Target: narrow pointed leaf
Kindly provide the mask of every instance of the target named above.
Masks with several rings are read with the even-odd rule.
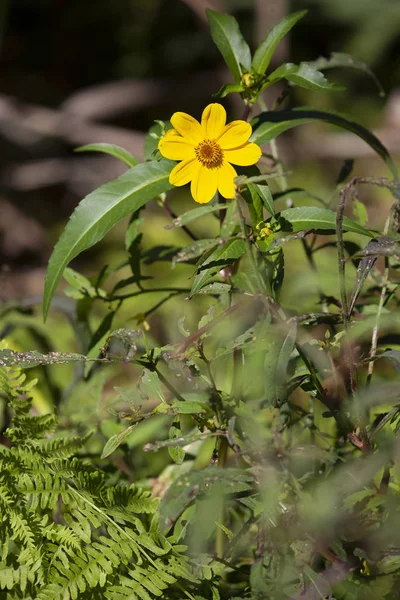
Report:
[[[267,111],[260,114],[252,120],[253,133],[250,140],[260,145],[275,139],[280,133],[302,124],[318,121],[324,121],[350,131],[356,134],[368,144],[384,161],[396,179],[397,177],[397,169],[387,149],[374,134],[358,123],[343,115],[336,112],[328,111],[322,111],[305,107],[300,108],[290,109],[279,111]]]
[[[278,21],[271,29],[255,51],[252,63],[252,70],[260,74],[264,74],[270,63],[273,55],[279,43],[283,38],[292,28],[307,12],[307,10],[303,10],[291,14]]]
[[[117,434],[113,435],[107,442],[104,447],[100,458],[104,459],[111,455],[126,439],[134,431],[138,424],[135,423]]]
[[[57,285],[63,274],[64,269],[72,259],[101,240],[112,227],[122,219],[132,213],[159,194],[168,190],[172,187],[168,180],[171,167],[174,163],[163,159],[158,163],[154,162],[137,165],[118,178],[102,186],[83,199],[74,212],[54,249],[47,268],[43,305],[44,318],[46,319],[49,307]]]
[[[240,32],[239,26],[235,18],[227,14],[222,14],[209,9],[206,12],[210,28],[211,35],[214,42],[218,48],[235,79],[235,82],[239,83],[243,72],[243,66],[246,71],[250,71],[251,59],[250,48]]]
[[[229,208],[229,204],[208,204],[190,210],[174,219],[170,225],[165,226],[165,229],[171,229],[174,227],[181,227],[193,221],[210,213],[219,211],[221,209]]]
[[[336,213],[326,208],[314,207],[301,207],[286,209],[279,214],[282,221],[282,227],[284,231],[298,232],[304,229],[331,230],[336,230]],[[343,231],[352,232],[370,237],[374,237],[372,233],[357,223],[344,216],[343,225]]]
[[[315,91],[345,91],[345,87],[328,81],[323,74],[319,71],[311,64],[303,61],[300,65],[289,63],[282,65],[277,69],[268,77],[268,81],[270,84],[282,79],[286,79],[291,82],[301,87]]]
[[[222,86],[217,92],[212,95],[212,97],[216,99],[220,99],[225,97],[231,93],[239,93],[244,92],[245,88],[242,84],[238,83],[230,83]]]
[[[311,63],[317,70],[322,70],[341,67],[348,68],[352,68],[366,73],[375,83],[379,91],[379,95],[384,98],[385,92],[381,84],[376,76],[366,63],[363,62],[346,53],[332,52],[329,58],[321,57]]]
[[[104,143],[93,143],[76,148],[74,152],[83,152],[90,151],[101,152],[112,156],[120,160],[126,164],[130,168],[138,164],[139,162],[133,155],[123,148],[119,146],[114,144]]]
[[[197,293],[205,284],[209,283],[214,275],[223,269],[234,264],[246,251],[246,245],[244,240],[236,238],[228,241],[211,253],[202,264],[194,281],[191,292],[191,296]]]

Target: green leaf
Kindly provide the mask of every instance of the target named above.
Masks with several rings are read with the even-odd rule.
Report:
[[[177,410],[179,414],[197,414],[205,412],[205,407],[197,402],[189,401],[181,401],[177,400],[172,403],[172,408]]]
[[[97,358],[106,342],[108,336],[110,332],[115,314],[116,311],[109,311],[103,318],[97,328],[94,332],[90,340],[87,354],[88,358]],[[84,373],[85,377],[87,377],[93,367],[91,363],[87,363],[85,366]]]
[[[114,144],[104,143],[92,143],[94,144],[89,144],[76,148],[74,152],[83,152],[90,151],[101,152],[112,156],[120,160],[126,164],[130,168],[138,164],[139,162],[133,155],[123,148],[119,146]]]
[[[64,270],[63,275],[64,279],[74,288],[78,290],[86,293],[90,298],[99,297],[107,297],[107,293],[103,290],[92,285],[88,279],[78,272],[68,267]]]
[[[204,216],[210,213],[220,211],[218,210],[228,208],[230,204],[220,204],[209,204],[194,208],[173,220],[171,224],[164,227],[168,230],[174,227],[181,227],[187,224],[196,219]]]
[[[158,144],[159,140],[163,133],[172,128],[172,124],[168,121],[156,121],[149,129],[145,137],[144,148],[144,157],[145,161],[152,161],[156,160],[157,156],[161,156],[158,152]]]
[[[264,74],[270,63],[273,55],[279,43],[298,21],[307,14],[308,10],[303,10],[291,14],[279,20],[271,29],[256,50],[252,61],[251,70],[259,74]]]
[[[206,12],[212,38],[218,48],[235,79],[235,82],[240,83],[244,68],[246,72],[250,71],[251,59],[250,48],[240,32],[239,26],[235,18],[227,14],[222,14],[207,8]]]
[[[273,72],[268,78],[268,85],[269,85],[284,78],[293,83],[301,87],[315,91],[345,91],[345,87],[334,83],[330,83],[321,72],[316,69],[311,63],[303,62],[298,65],[290,63],[282,65]]]
[[[248,208],[254,230],[259,223],[264,221],[263,214],[263,204],[254,184],[249,184],[247,191],[245,188],[242,192],[242,195],[246,202]]]
[[[257,193],[261,199],[265,209],[272,215],[276,214],[275,213],[274,204],[273,205],[274,200],[272,194],[268,185],[250,184],[249,187],[251,186],[254,187]]]
[[[285,210],[280,213],[280,219],[283,219],[282,224],[282,230],[287,231],[297,232],[305,229],[330,230],[336,230],[336,213],[326,208],[314,207],[299,207],[295,208],[290,208]],[[344,216],[343,223],[343,231],[352,232],[371,237],[375,235],[362,226],[348,218]]]
[[[138,423],[135,423],[117,434],[113,435],[107,442],[104,447],[100,458],[102,459],[106,458],[112,454],[125,440],[134,430],[137,427]]]
[[[176,263],[186,262],[190,261],[195,258],[202,256],[205,252],[218,245],[218,241],[214,238],[204,238],[206,239],[197,240],[193,242],[184,248],[180,250],[175,254],[174,261]]]
[[[168,180],[171,167],[174,163],[163,159],[158,163],[154,162],[137,165],[118,178],[102,186],[84,198],[73,213],[50,258],[46,274],[43,307],[44,320],[46,319],[50,304],[56,288],[65,268],[72,259],[101,240],[110,229],[122,219],[139,208],[159,194],[168,190],[172,187]]]
[[[367,223],[368,219],[368,213],[365,205],[357,199],[354,199],[352,204],[353,214],[354,217],[357,222],[364,226]]]
[[[229,240],[212,252],[202,264],[199,269],[191,290],[191,295],[196,294],[205,284],[209,283],[213,276],[222,269],[235,263],[246,251],[246,245],[243,239],[236,239]]]
[[[321,57],[311,63],[317,70],[322,70],[340,67],[351,68],[364,72],[374,81],[379,91],[379,95],[384,98],[385,92],[378,79],[368,65],[346,53],[332,52],[329,58]]]
[[[229,83],[231,84],[226,84],[221,87],[219,91],[214,94],[212,94],[212,97],[216,99],[220,99],[225,97],[229,94],[232,93],[239,93],[244,92],[245,88],[242,84],[238,83]]]
[[[185,456],[185,451],[182,447],[178,446],[169,446],[168,451],[170,456],[175,463],[179,465],[182,464]],[[169,430],[169,436],[170,440],[174,440],[174,439],[182,437],[182,432],[181,430],[179,418],[175,419]]]
[[[288,392],[287,379],[287,369],[291,353],[292,353],[296,339],[296,326],[292,326],[285,334],[281,332],[277,333],[275,328],[271,328],[271,337],[269,341],[265,346],[264,371],[264,389],[267,401],[273,404],[273,406],[279,406],[286,400]]]
[[[253,133],[250,140],[261,145],[274,139],[281,133],[299,125],[316,121],[322,121],[327,122],[353,132],[361,138],[383,159],[395,178],[397,178],[397,169],[387,149],[375,135],[361,125],[349,119],[348,117],[332,111],[322,111],[305,107],[300,108],[290,109],[279,111],[267,111],[260,114],[252,120]]]
[[[164,403],[166,402],[161,388],[161,384],[158,376],[156,372],[144,368],[140,377],[137,385],[141,392],[143,398],[152,398],[156,397],[157,399]]]
[[[252,475],[244,470],[236,468],[227,468],[221,469],[214,467],[209,467],[199,471],[193,471],[180,477],[169,486],[166,493],[161,501],[160,508],[160,521],[162,528],[169,528],[176,520],[183,511],[186,505],[199,495],[206,492],[212,494],[214,486],[222,486],[224,494],[230,494],[242,492],[251,489]]]

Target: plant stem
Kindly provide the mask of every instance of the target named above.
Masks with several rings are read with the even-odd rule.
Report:
[[[216,532],[216,541],[215,552],[217,557],[222,558],[224,555],[225,537],[225,532],[219,527],[217,527]],[[226,461],[228,449],[228,442],[226,438],[220,438],[219,442],[218,461],[218,468],[224,468]],[[223,523],[225,514],[225,510],[224,499],[222,495],[220,514],[219,513],[218,520],[222,525]]]

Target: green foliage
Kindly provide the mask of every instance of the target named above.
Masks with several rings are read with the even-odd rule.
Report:
[[[68,263],[80,253],[100,241],[109,230],[122,219],[142,207],[145,203],[169,189],[168,176],[171,169],[171,163],[165,160],[158,163],[147,163],[137,165],[115,180],[106,184],[86,197],[79,205],[71,217],[67,226],[55,248],[50,260],[46,276],[46,282],[44,294],[44,316],[47,316],[48,309],[56,287]]]
[[[296,108],[279,111],[270,111],[262,113],[252,121],[254,132],[252,138],[253,141],[261,145],[266,142],[273,140],[281,133],[299,125],[315,121],[324,121],[348,130],[354,133],[364,140],[383,159],[395,178],[397,177],[397,170],[392,158],[383,144],[368,130],[359,124],[337,113],[306,108]]]
[[[279,43],[298,21],[306,15],[308,11],[304,10],[289,15],[278,21],[268,33],[256,50],[252,62],[252,69],[259,74],[264,74],[270,63],[273,55]]]
[[[220,96],[237,91],[244,102],[244,119],[258,103],[261,112],[252,119],[254,143],[273,143],[258,166],[239,170],[235,198],[223,205],[217,195],[209,204],[175,215],[167,194],[173,161],[158,160],[157,141],[171,125],[157,120],[146,138],[144,164],[117,146],[94,144],[79,149],[108,152],[133,168],[83,199],[71,217],[49,261],[44,298],[45,317],[61,277],[67,281],[68,311],[57,298],[78,340],[80,352],[51,352],[51,344],[29,352],[0,348],[0,391],[5,421],[4,442],[0,447],[0,493],[1,527],[0,598],[148,600],[152,598],[204,600],[320,598],[354,599],[395,598],[400,575],[398,498],[400,492],[398,448],[400,417],[398,376],[400,370],[399,295],[399,183],[393,159],[379,140],[364,127],[333,111],[304,108],[267,111],[260,95],[265,88],[285,79],[285,98],[295,85],[323,93],[342,89],[326,80],[320,70],[346,65],[350,58],[339,55],[312,63],[283,64],[270,74],[266,73],[276,47],[306,11],[289,14],[272,28],[252,56],[234,17],[207,10],[211,33],[236,82],[223,87]],[[275,137],[299,124],[324,121],[359,135],[384,160],[393,178],[350,177],[354,161],[347,159],[333,185],[316,194],[291,179],[281,163]],[[124,260],[104,267],[97,276],[87,277],[67,265],[128,215]],[[37,409],[35,381],[27,383],[20,369],[40,368],[47,378],[57,363],[71,369],[51,412]],[[367,206],[357,197],[361,184],[386,189],[393,201],[382,232],[373,231]],[[156,215],[146,208],[154,198],[170,220],[166,229],[175,228],[173,240],[142,226]],[[39,325],[25,317],[35,333]],[[164,313],[167,302],[176,312]],[[351,64],[365,72],[362,62]],[[184,307],[194,307],[188,318]]]
[[[162,535],[153,517],[157,509],[157,502],[150,494],[134,485],[112,485],[105,474],[77,455],[87,442],[88,436],[69,436],[47,438],[57,427],[56,415],[34,416],[30,414],[31,403],[29,396],[32,385],[25,385],[25,377],[17,370],[1,367],[1,388],[13,413],[11,424],[5,434],[11,445],[1,446],[0,463],[0,488],[2,556],[0,564],[0,589],[7,590],[7,598],[32,597],[45,600],[60,598],[143,598],[148,599],[159,596],[169,587],[180,581],[196,581],[180,549]]]
[[[240,82],[242,74],[250,70],[251,56],[249,47],[247,43],[240,32],[238,23],[233,17],[227,14],[221,14],[207,8],[207,16],[213,41],[220,51],[236,82]]]
[[[76,148],[74,152],[84,152],[88,151],[101,152],[112,156],[120,160],[129,167],[133,167],[139,163],[139,162],[133,155],[123,148],[113,144],[101,143],[95,144],[89,144]]]

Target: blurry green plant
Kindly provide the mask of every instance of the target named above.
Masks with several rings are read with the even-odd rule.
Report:
[[[207,11],[212,36],[235,79],[216,94],[239,93],[244,103],[244,122],[258,104],[262,112],[253,118],[251,143],[272,146],[258,166],[244,167],[235,181],[235,198],[222,205],[217,194],[210,203],[177,216],[169,206],[170,174],[176,163],[160,158],[156,147],[171,124],[158,122],[147,137],[143,164],[119,147],[97,143],[78,150],[104,151],[123,161],[130,170],[87,196],[74,211],[48,263],[43,304],[45,319],[60,278],[67,280],[66,294],[75,301],[75,315],[69,315],[82,353],[0,351],[0,385],[10,419],[1,451],[0,491],[2,556],[0,566],[0,598],[108,598],[114,600],[162,598],[219,599],[304,598],[369,599],[398,597],[400,575],[399,472],[400,387],[394,375],[400,371],[398,296],[400,185],[392,158],[374,134],[344,115],[302,107],[278,110],[295,85],[315,91],[339,91],[313,63],[285,64],[267,74],[275,48],[305,12],[294,13],[277,22],[252,56],[233,16]],[[274,140],[281,132],[314,121],[324,121],[349,130],[364,139],[387,164],[392,178],[350,177],[353,161],[347,161],[329,198],[319,198],[306,189],[290,188]],[[101,365],[136,365],[141,372],[134,386],[117,388],[113,425],[105,417],[98,430],[79,434],[93,416],[72,411],[62,428],[54,415],[31,414],[31,385],[25,385],[18,370],[69,362],[82,366],[79,402],[88,413],[92,391],[99,411]],[[312,272],[316,275],[319,310],[302,314],[281,303],[285,271],[285,250],[290,241],[302,247]],[[193,302],[207,295],[209,308],[194,329],[179,321],[180,344],[162,344],[147,323],[150,315],[183,294]],[[126,259],[122,264],[109,265],[91,280],[67,266],[71,260],[101,240],[111,228],[130,215],[125,239]],[[144,251],[141,229],[147,203],[155,198],[191,240],[183,248],[160,245]],[[154,481],[132,486],[131,457],[147,425],[166,433],[146,444],[144,452],[167,452],[172,464],[162,468]],[[366,227],[367,213],[356,193],[360,184],[383,186],[394,198],[382,234]],[[149,286],[145,266],[161,261],[193,266],[192,287]],[[113,328],[114,318],[133,297],[156,293],[166,296],[137,317],[139,329]],[[322,249],[336,249],[338,270],[337,294],[326,293],[317,260]],[[213,214],[220,224],[219,236],[200,239],[191,231],[193,221]],[[267,110],[260,93],[279,81],[287,84],[271,111]],[[88,323],[98,302],[110,308],[93,333]],[[80,383],[65,391],[63,403],[69,403]],[[355,279],[350,290],[347,264],[355,265]],[[355,221],[343,214],[352,201]],[[297,198],[305,196],[311,205],[294,206]],[[387,381],[374,364],[386,365]],[[365,70],[366,66],[354,60],[349,66]],[[96,443],[106,437],[100,457]],[[160,502],[141,488],[150,486]],[[269,185],[274,180],[281,187],[273,193]],[[129,266],[129,277],[118,277]],[[328,59],[320,68],[333,66]],[[276,209],[285,200],[286,209]]]

